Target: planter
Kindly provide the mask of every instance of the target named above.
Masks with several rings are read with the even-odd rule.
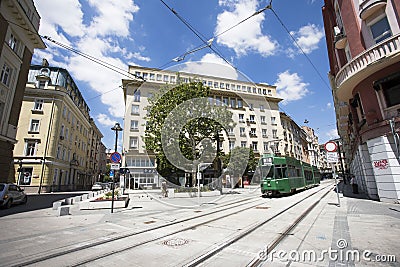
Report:
[[[96,198],[98,199],[87,200],[89,201],[84,201],[79,203],[79,207],[81,210],[84,209],[111,209],[112,201],[111,199],[104,199]],[[123,197],[115,198],[114,201],[114,208],[126,208],[128,205],[129,201],[129,197],[127,196],[121,196]]]

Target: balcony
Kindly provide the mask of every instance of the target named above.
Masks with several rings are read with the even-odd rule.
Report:
[[[383,68],[400,61],[400,33],[384,41],[373,46],[357,56],[351,61],[346,64],[336,75],[335,80],[337,89],[336,93],[337,97],[340,101],[348,101],[352,96],[352,89],[361,81]]]
[[[361,19],[365,20],[366,19],[373,14],[386,6],[386,4],[387,0],[363,0],[365,1],[360,1],[359,9],[360,11],[359,15]]]
[[[346,47],[347,41],[347,36],[345,34],[341,33],[336,35],[335,34],[334,40],[335,48],[338,49],[344,49]]]

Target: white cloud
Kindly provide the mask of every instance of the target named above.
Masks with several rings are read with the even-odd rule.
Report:
[[[211,53],[208,53],[202,57],[200,61],[194,62],[189,61],[181,65],[175,66],[171,68],[176,69],[180,71],[203,75],[215,76],[224,78],[233,79],[238,79],[239,75],[237,71],[233,67],[228,64],[222,59],[216,55]]]
[[[129,34],[129,24],[133,19],[133,13],[138,12],[139,8],[133,1],[119,0],[104,0],[100,1],[96,0],[89,0],[89,4],[97,11],[97,16],[93,18],[88,30],[91,36],[104,36],[109,35],[122,36],[127,37]]]
[[[326,109],[332,109],[332,103],[328,102],[330,103],[327,103],[326,107],[328,108]]]
[[[277,93],[278,97],[283,98],[283,104],[287,104],[289,102],[301,99],[309,93],[309,90],[307,89],[308,83],[304,83],[297,73],[291,74],[288,70],[284,72],[279,74],[278,75],[278,79],[275,84],[277,88]]]
[[[113,126],[115,125],[115,121],[111,120],[108,115],[100,113],[96,117],[97,123],[98,121],[101,125],[106,126]]]
[[[40,32],[45,35],[47,35],[65,43],[68,41],[59,31],[59,26],[64,32],[73,37],[79,36],[83,36],[85,30],[85,26],[83,24],[83,13],[81,9],[81,5],[78,0],[65,0],[61,1],[47,0],[42,0],[34,2],[39,12],[41,19]]]
[[[313,24],[309,24],[300,28],[297,32],[291,32],[291,34],[295,39],[297,43],[301,48],[304,53],[308,54],[317,49],[318,49],[318,45],[321,40],[324,36],[324,32],[322,28],[318,28],[317,26]],[[300,53],[300,52],[297,48],[297,44],[294,44],[296,48],[297,52],[293,49],[289,49],[288,52],[289,56],[293,57],[296,53]]]
[[[92,7],[90,13],[91,17],[84,17],[90,15],[84,13],[78,0],[66,0],[62,1],[42,0],[36,3],[39,12],[42,17],[40,29],[41,35],[49,35],[53,39],[115,66],[127,72],[128,67],[124,61],[135,59],[147,62],[151,59],[136,52],[131,52],[121,46],[122,42],[129,39],[129,24],[133,19],[133,14],[140,9],[133,1],[117,0],[88,0],[88,4]],[[103,94],[121,85],[121,79],[126,77],[74,53],[69,54],[67,50],[47,42],[49,49],[37,53],[35,59],[47,58],[51,66],[60,66],[66,68],[71,74],[74,80],[86,82],[93,91]],[[101,100],[112,116],[123,117],[124,113],[124,103],[122,90],[117,90],[112,94],[102,95]],[[87,89],[81,86],[80,89],[84,96]]]
[[[327,132],[326,135],[329,139],[327,140],[330,140],[339,138],[339,136],[336,128],[334,129],[332,129]]]
[[[260,13],[229,31],[217,37],[217,42],[222,45],[224,45],[234,50],[237,56],[245,55],[249,52],[255,52],[260,54],[265,57],[268,56],[273,55],[278,46],[277,42],[271,39],[271,37],[262,33],[262,28],[261,26],[265,18],[265,13]],[[217,24],[215,30],[215,35],[221,33],[249,16],[259,9],[259,3],[255,0],[220,0],[218,5],[227,7],[232,11],[224,11],[217,16]]]

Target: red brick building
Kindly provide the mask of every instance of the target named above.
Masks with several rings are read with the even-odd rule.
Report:
[[[337,127],[344,145],[346,162],[350,173],[356,175],[360,189],[368,194],[370,198],[388,202],[398,202],[400,198],[400,173],[399,156],[400,103],[400,0],[324,0],[325,4],[322,10],[330,65],[329,73],[336,112]]]

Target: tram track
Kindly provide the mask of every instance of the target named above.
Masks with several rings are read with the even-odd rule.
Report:
[[[67,266],[80,266],[94,263],[105,258],[111,257],[117,254],[126,252],[145,245],[149,245],[160,241],[166,238],[195,229],[243,212],[245,212],[263,204],[269,204],[268,200],[262,199],[258,196],[245,198],[235,202],[225,204],[212,211],[178,220],[142,230],[130,231],[126,233],[109,237],[105,237],[99,240],[61,247],[49,253],[25,260],[22,259],[14,264],[8,266],[25,266],[35,264],[51,265],[57,262],[63,262]],[[199,256],[193,257],[194,259],[189,262],[183,263],[184,266],[196,266],[211,258],[218,253],[254,231],[270,221],[276,218],[305,200],[332,185],[328,185],[321,188],[315,192],[306,196],[273,216],[242,231],[240,235],[236,235],[214,246],[209,250]],[[178,230],[172,228],[184,224],[186,225]],[[135,241],[131,243],[133,237],[135,237]],[[101,254],[95,253],[102,250]],[[56,264],[60,267],[65,265]],[[125,241],[131,242],[129,245]],[[248,265],[252,267],[258,265]],[[254,264],[257,264],[253,258]]]
[[[121,240],[140,235],[152,232],[153,231],[180,224],[215,214],[246,205],[252,201],[257,200],[261,201],[259,197],[246,197],[248,198],[241,199],[237,201],[223,204],[221,206],[215,207],[215,210],[194,216],[189,217],[178,220],[142,230],[130,231],[126,233],[103,237],[93,240],[89,240],[76,244],[59,247],[43,253],[30,256],[29,259],[21,259],[17,262],[11,263],[7,266],[26,266],[38,263],[60,257],[84,250],[101,246]],[[261,204],[259,203],[253,204],[250,206],[256,206]],[[107,256],[108,256],[119,251],[115,251],[112,253],[108,253]],[[246,206],[243,210],[250,208]],[[145,244],[152,241],[149,241],[142,244]],[[237,211],[230,213],[233,214]],[[85,262],[77,264],[83,264]],[[97,258],[102,258],[103,256]]]
[[[271,221],[276,219],[286,212],[292,209],[304,201],[327,188],[332,186],[328,185],[298,201],[282,210],[273,216],[267,219],[257,223],[249,227],[237,235],[226,240],[215,246],[210,250],[198,256],[191,261],[186,263],[181,266],[190,267],[197,266],[202,264],[209,260],[214,256],[232,245],[265,225]],[[303,220],[311,211],[331,190],[327,190],[323,195],[314,202],[292,223],[269,244],[268,243],[266,254],[267,255],[297,226],[299,222]],[[255,267],[260,265],[263,261],[262,257],[257,256],[250,261],[247,265],[247,267]],[[259,252],[260,251],[264,248],[260,248]]]

